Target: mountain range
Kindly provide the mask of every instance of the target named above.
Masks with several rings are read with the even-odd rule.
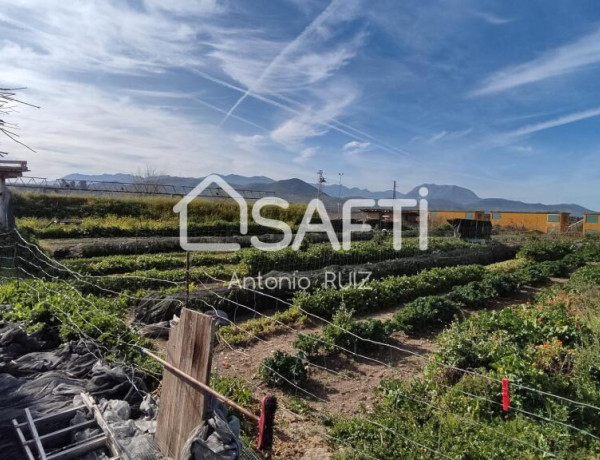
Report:
[[[531,203],[500,198],[482,198],[470,189],[455,185],[422,184],[405,193],[396,192],[396,198],[420,198],[419,189],[425,186],[428,190],[429,209],[441,210],[483,210],[487,212],[494,211],[558,211],[569,212],[575,216],[581,216],[591,210],[576,204],[567,203],[553,204]],[[317,197],[317,190],[316,185],[308,183],[300,179],[294,178],[277,181],[264,176],[256,176],[224,175],[218,174],[231,185],[240,190],[266,191],[292,202],[306,202]],[[342,201],[349,198],[392,198],[393,190],[374,191],[341,185],[323,185],[321,197],[327,206],[337,206],[338,196]],[[134,183],[140,180],[133,174],[104,174],[98,175],[70,174],[62,178],[69,181],[85,181]],[[192,187],[198,184],[204,177],[183,177],[163,175],[151,179],[162,184]]]

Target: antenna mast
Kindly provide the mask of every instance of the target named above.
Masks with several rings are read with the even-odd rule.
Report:
[[[326,182],[326,179],[323,174],[323,170],[320,170],[317,172],[318,176],[318,188],[317,199],[321,199],[320,198],[322,191],[322,184]]]

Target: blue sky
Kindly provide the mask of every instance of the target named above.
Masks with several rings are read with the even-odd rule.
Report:
[[[36,154],[0,139],[0,148],[10,151],[10,158],[28,158],[33,175],[54,179],[68,173],[134,172],[149,165],[171,175],[200,176],[213,172],[271,176],[276,179],[296,177],[313,182],[319,168],[334,182],[342,171],[345,185],[388,190],[395,179],[403,192],[422,182],[467,186],[483,197],[499,197],[549,203],[574,202],[600,210],[600,6],[596,0],[462,1],[261,0],[133,1],[60,2],[13,0],[0,9],[0,87],[27,86],[21,97],[42,107],[38,110],[22,107],[10,118],[21,125],[20,135]]]

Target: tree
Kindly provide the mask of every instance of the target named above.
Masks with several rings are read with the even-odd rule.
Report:
[[[164,172],[160,171],[156,168],[146,164],[145,169],[138,169],[134,176],[134,188],[137,193],[148,194],[164,193],[164,184],[165,186]]]
[[[12,89],[4,88],[0,88],[0,115],[2,118],[0,118],[0,131],[11,140],[23,146],[32,151],[35,151],[29,147],[18,139],[20,136],[15,131],[19,129],[18,125],[5,121],[4,116],[8,115],[16,111],[14,106],[21,104],[33,107],[40,108],[20,100],[16,98],[16,91],[23,89],[23,88]],[[8,152],[0,151],[0,157],[7,154]]]

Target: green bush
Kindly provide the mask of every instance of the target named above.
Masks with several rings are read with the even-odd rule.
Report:
[[[343,305],[338,310],[333,317],[332,323],[325,326],[321,334],[300,334],[294,343],[294,347],[308,357],[312,357],[322,354],[327,354],[337,352],[343,349],[356,352],[360,350],[370,349],[377,345],[372,342],[379,342],[386,339],[389,334],[386,330],[384,322],[378,320],[370,319],[362,321],[355,321],[353,317],[354,312]]]
[[[587,265],[575,271],[571,277],[569,281],[569,288],[577,288],[580,286],[586,286],[592,284],[600,285],[600,265]]]
[[[296,386],[302,387],[306,382],[308,378],[306,368],[301,358],[278,350],[275,350],[273,355],[263,360],[260,365],[259,370],[259,375],[262,381],[271,386],[277,387],[288,388]]]
[[[520,249],[517,257],[525,258],[537,262],[556,260],[564,258],[568,254],[574,252],[575,248],[573,243],[561,240],[552,240],[536,237],[535,237],[528,240]]]
[[[448,324],[456,318],[462,318],[462,312],[458,303],[445,296],[425,296],[408,303],[399,311],[394,316],[392,322],[393,330],[400,330],[406,332],[416,332],[428,328],[442,327]]]

